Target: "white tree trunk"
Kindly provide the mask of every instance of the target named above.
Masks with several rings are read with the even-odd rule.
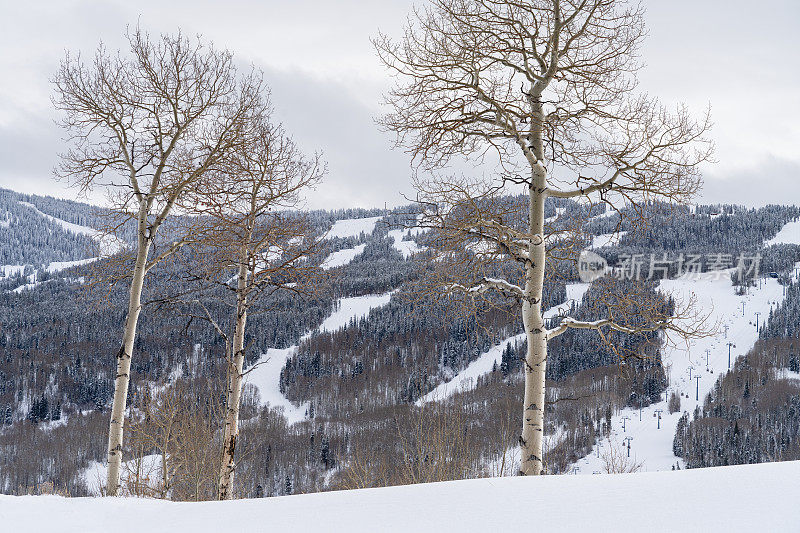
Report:
[[[532,103],[532,114],[530,138],[532,150],[538,162],[533,165],[531,179],[532,185],[529,189],[529,222],[531,235],[543,237],[539,239],[534,238],[529,246],[529,259],[525,271],[525,298],[522,303],[523,320],[528,346],[525,361],[525,385],[523,411],[523,428],[520,440],[521,450],[520,475],[538,475],[542,473],[543,465],[544,410],[545,404],[545,383],[547,356],[547,337],[542,315],[542,307],[546,254],[546,245],[544,241],[544,208],[546,196],[543,192],[546,188],[546,171],[543,165],[543,153],[541,131],[543,117],[541,104],[538,97],[534,97]]]
[[[218,499],[225,500],[231,498],[231,491],[234,477],[235,465],[234,459],[236,442],[238,435],[238,424],[243,378],[242,374],[244,358],[244,340],[247,317],[247,293],[248,269],[246,264],[242,262],[239,267],[238,276],[236,322],[232,348],[231,359],[228,364],[227,378],[226,413],[223,441],[223,450],[219,476]]]
[[[526,300],[522,303],[523,321],[528,345],[525,362],[525,385],[523,411],[523,428],[521,440],[522,451],[521,464],[521,475],[539,475],[542,471],[542,446],[544,430],[545,383],[547,356],[547,346],[546,333],[542,316],[542,305],[545,251],[545,245],[542,243],[531,247],[531,262],[526,269],[526,285],[525,290]],[[543,225],[543,211],[544,197],[531,193],[531,219],[535,221],[532,225],[533,233],[537,233],[536,226]]]
[[[131,357],[141,309],[141,297],[151,241],[143,235],[140,229],[140,234],[136,259],[129,295],[129,305],[124,330],[122,345],[117,355],[117,366],[115,380],[115,387],[109,431],[107,466],[107,495],[114,496],[119,494],[122,457],[122,448],[125,419],[125,414],[130,378]]]

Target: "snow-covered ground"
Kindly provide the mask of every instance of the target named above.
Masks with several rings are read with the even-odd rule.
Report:
[[[95,262],[99,258],[91,258],[79,260],[71,261],[51,262],[46,268],[47,272],[52,274],[57,273],[72,267],[77,266],[83,266]]]
[[[766,246],[777,244],[796,244],[800,245],[800,220],[795,220],[797,221],[790,222],[784,225],[780,232],[773,238],[765,242]]]
[[[696,405],[702,406],[706,395],[710,392],[719,376],[728,370],[728,343],[732,343],[731,350],[731,366],[737,357],[748,352],[757,341],[756,319],[761,327],[770,311],[783,300],[783,287],[773,278],[762,279],[759,286],[750,289],[747,295],[737,297],[727,271],[723,273],[711,273],[661,281],[661,289],[676,296],[677,301],[687,301],[693,294],[696,299],[696,308],[710,314],[710,323],[717,322],[719,330],[716,335],[691,341],[688,345],[684,342],[677,342],[675,346],[666,345],[662,351],[662,358],[668,377],[668,390],[660,402],[640,409],[626,409],[612,417],[612,440],[601,442],[595,446],[592,453],[575,464],[580,474],[591,474],[603,470],[603,455],[608,446],[620,447],[625,437],[631,437],[630,446],[631,457],[641,463],[644,471],[670,470],[678,462],[683,469],[683,463],[672,453],[672,444],[678,420],[683,411],[693,412]],[[667,408],[667,398],[673,391],[682,394],[680,411],[670,415]]]
[[[294,345],[288,348],[280,349],[275,348],[269,349],[247,373],[244,380],[258,387],[262,404],[268,404],[272,407],[283,407],[285,416],[290,424],[301,421],[305,418],[307,405],[303,404],[298,406],[289,401],[280,390],[279,385],[280,372],[288,359],[294,354],[298,346]],[[353,297],[340,299],[335,310],[315,331],[306,334],[301,338],[301,342],[309,338],[313,333],[326,331],[333,332],[345,326],[353,319],[359,319],[368,315],[372,309],[386,305],[390,300],[392,292],[382,294]]]
[[[425,250],[425,247],[420,245],[413,240],[403,240],[405,235],[410,235],[412,238],[420,235],[428,230],[428,228],[416,227],[400,228],[388,231],[388,237],[393,239],[393,247],[401,253],[405,259],[407,259],[417,253]],[[421,213],[416,219],[418,224],[424,217]]]
[[[615,233],[603,234],[594,236],[592,240],[591,248],[595,249],[600,248],[607,246],[618,245],[623,237],[627,234],[627,231],[622,231]]]
[[[402,229],[392,230],[388,232],[388,236],[393,239],[393,247],[397,250],[407,259],[414,254],[424,250],[426,248],[421,246],[414,240],[403,240],[403,237],[410,232],[412,237],[420,234],[425,230],[420,228],[414,228],[412,229]]]
[[[362,232],[366,235],[371,234],[374,230],[376,223],[383,217],[377,216],[375,217],[352,219],[343,219],[335,222],[327,234],[327,238],[336,238],[355,237],[359,236]]]
[[[353,259],[364,251],[366,244],[360,244],[355,247],[341,250],[332,253],[325,259],[321,265],[323,269],[331,269],[349,264]]]
[[[521,333],[507,338],[498,343],[482,354],[452,379],[439,385],[417,401],[417,405],[421,405],[427,402],[443,400],[457,392],[474,388],[479,377],[492,371],[495,364],[500,365],[503,351],[510,345],[522,342],[525,338],[525,334]],[[589,283],[575,283],[566,285],[567,293],[567,300],[561,304],[551,307],[542,314],[545,320],[552,318],[561,314],[566,315],[569,311],[573,303],[579,304],[589,286]]]
[[[608,205],[606,209],[607,210],[602,213],[591,218],[593,220],[597,220],[614,216],[618,214],[617,210],[612,208]]]
[[[26,265],[0,265],[0,277],[9,277],[18,275],[24,273]]]
[[[52,262],[44,268],[48,273],[54,274],[75,266],[83,266],[95,262],[99,258],[91,258],[81,260],[57,262]],[[18,294],[35,288],[53,279],[43,282],[39,281],[38,271],[35,271],[27,276],[26,276],[28,282],[16,288],[11,291]],[[9,275],[13,275],[24,272],[25,266],[13,265],[0,266],[1,277]],[[62,278],[66,281],[72,283],[83,283],[84,279],[82,276],[77,278]]]
[[[797,531],[800,523],[800,462],[783,462],[666,472],[605,476],[559,476],[490,478],[374,489],[329,492],[272,498],[196,503],[182,503],[136,498],[64,498],[56,496],[0,496],[0,524],[3,530],[17,533],[42,532],[85,533],[104,532],[127,533],[260,531],[325,532],[464,532],[508,531],[687,532],[764,532]]]

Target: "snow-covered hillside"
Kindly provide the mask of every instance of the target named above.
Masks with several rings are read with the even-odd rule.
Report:
[[[764,532],[797,531],[800,520],[800,462],[784,462],[667,472],[603,476],[560,476],[491,478],[407,486],[221,502],[184,503],[139,499],[64,498],[55,496],[0,496],[0,523],[4,531],[19,533],[51,531],[85,533],[113,531],[117,533],[268,531],[317,532],[416,532],[557,531],[728,532]]]
[[[374,230],[376,223],[383,217],[378,216],[374,217],[353,219],[344,219],[336,221],[326,235],[327,238],[335,238],[356,237],[362,233],[367,234],[371,234]]]
[[[661,353],[668,379],[668,387],[661,401],[641,409],[625,409],[612,417],[611,437],[597,442],[591,454],[577,462],[574,467],[576,473],[592,474],[604,471],[604,457],[612,447],[627,454],[624,444],[628,444],[632,461],[640,464],[643,471],[671,470],[675,466],[684,467],[682,460],[674,456],[672,445],[678,421],[684,411],[693,412],[696,406],[702,406],[706,396],[712,389],[718,378],[728,370],[737,357],[748,352],[758,339],[757,327],[762,327],[769,315],[785,298],[784,288],[776,279],[764,278],[744,296],[737,296],[731,283],[729,271],[696,275],[688,275],[676,280],[663,280],[660,289],[675,296],[678,302],[695,299],[695,308],[707,313],[709,325],[716,324],[718,328],[714,335],[687,343],[667,344]],[[800,220],[786,223],[775,237],[765,242],[766,246],[776,244],[800,244]],[[668,398],[675,391],[681,398],[681,409],[671,415],[668,410]]]
[[[335,268],[349,264],[353,259],[364,251],[366,244],[360,244],[355,247],[341,250],[332,253],[323,261],[322,266],[325,269]]]
[[[307,405],[303,404],[298,406],[289,401],[280,390],[279,381],[281,371],[286,362],[294,353],[298,349],[297,344],[286,348],[281,349],[275,348],[269,349],[247,373],[245,378],[246,382],[255,385],[259,390],[262,403],[283,408],[283,412],[290,424],[298,422],[305,418]],[[353,319],[359,319],[367,316],[372,309],[385,305],[389,302],[392,292],[382,294],[344,298],[338,301],[336,310],[314,331],[308,333],[301,338],[300,342],[309,338],[313,333],[326,331],[333,332],[346,326]]]
[[[66,231],[78,235],[85,235],[90,237],[98,242],[100,254],[102,256],[107,256],[115,254],[124,248],[124,243],[114,235],[108,235],[98,230],[68,222],[47,214],[38,209],[35,205],[28,202],[21,202],[19,203],[31,209],[41,216],[60,226]]]
[[[643,471],[669,470],[678,463],[683,468],[682,461],[673,455],[672,445],[678,420],[683,411],[693,412],[696,405],[702,406],[704,399],[720,375],[728,370],[729,342],[732,365],[736,357],[749,351],[759,337],[756,329],[757,313],[760,327],[773,308],[783,300],[783,287],[774,279],[769,278],[743,296],[736,295],[727,272],[690,276],[661,282],[661,289],[674,295],[678,301],[686,301],[693,296],[697,299],[695,307],[709,314],[709,325],[718,324],[718,332],[714,335],[687,343],[679,341],[673,345],[666,345],[662,352],[662,360],[668,375],[668,388],[661,401],[641,409],[625,409],[612,418],[611,440],[600,441],[591,454],[576,463],[577,473],[591,474],[603,471],[603,455],[608,446],[621,447],[625,439],[629,437],[631,457],[637,462],[641,462]],[[667,400],[672,391],[681,395],[681,410],[670,415],[667,408]]]
[[[592,238],[592,243],[590,247],[595,249],[619,244],[624,236],[629,232],[625,231],[620,231],[620,232],[605,234],[597,235]]]
[[[479,356],[453,378],[449,381],[442,383],[417,401],[417,405],[421,405],[427,402],[443,400],[459,391],[474,388],[478,378],[492,371],[494,366],[500,364],[503,351],[510,345],[523,342],[526,334],[521,333],[504,339]],[[560,315],[566,315],[573,304],[579,305],[589,287],[589,283],[575,283],[566,285],[567,300],[561,304],[551,307],[542,314],[545,319],[550,319]]]
[[[800,220],[796,220],[786,224],[776,236],[765,242],[765,245],[784,244],[800,244]]]

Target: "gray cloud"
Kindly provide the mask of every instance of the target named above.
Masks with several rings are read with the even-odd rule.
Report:
[[[71,196],[64,184],[54,183],[52,171],[57,161],[57,155],[63,148],[59,130],[48,115],[26,114],[26,119],[11,126],[0,127],[0,186],[27,193],[48,194],[65,197]]]
[[[272,98],[276,111],[276,115],[307,153],[322,149],[330,174],[310,199],[309,206],[323,208],[335,208],[349,206],[371,207],[382,206],[386,201],[391,206],[404,202],[401,194],[410,192],[410,170],[408,158],[400,150],[392,150],[389,137],[379,131],[374,122],[373,111],[358,100],[342,85],[331,80],[317,79],[296,71],[288,72],[268,70],[265,76],[272,88]]]
[[[112,49],[121,46],[126,25],[140,23],[154,33],[182,28],[186,33],[198,33],[235,52],[238,61],[262,66],[272,87],[277,116],[306,151],[322,150],[329,165],[329,177],[308,202],[310,207],[380,206],[404,203],[400,193],[410,193],[408,157],[390,147],[390,140],[373,123],[381,93],[390,84],[368,41],[379,28],[395,36],[414,0],[364,3],[357,0],[300,0],[296,2],[231,0],[222,8],[211,0],[193,2],[61,0],[29,3],[5,3],[0,28],[0,186],[73,198],[74,192],[51,180],[51,170],[63,148],[50,104],[48,79],[66,49],[91,54],[101,39]],[[674,0],[670,2],[647,2],[649,34],[643,52],[642,88],[671,102],[686,101],[696,110],[711,102],[720,166],[708,170],[704,200],[756,204],[794,201],[798,174],[800,131],[800,71],[789,68],[785,52],[800,49],[800,34],[793,27],[800,16],[800,3],[790,0],[762,0],[757,10],[769,16],[756,16],[748,0]],[[746,188],[747,176],[760,176],[757,190]]]
[[[797,161],[774,157],[768,157],[755,166],[722,174],[713,170],[706,173],[704,185],[700,200],[705,203],[727,203],[744,205],[750,207],[758,207],[770,204],[787,204],[800,205],[800,165]]]

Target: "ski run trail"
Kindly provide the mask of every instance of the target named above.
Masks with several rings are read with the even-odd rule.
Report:
[[[307,414],[308,403],[296,405],[287,399],[279,388],[280,373],[287,361],[296,351],[300,343],[318,332],[333,332],[348,325],[350,321],[366,317],[372,309],[388,304],[393,291],[382,294],[343,298],[338,301],[336,309],[318,328],[305,334],[295,345],[282,349],[274,348],[267,350],[253,366],[246,371],[245,382],[255,385],[259,391],[262,404],[283,408],[283,413],[290,424],[304,420]],[[336,221],[326,235],[327,238],[341,237],[356,237],[362,233],[368,234],[373,232],[377,223],[383,216],[357,219],[345,219]],[[353,248],[345,249],[331,253],[322,264],[323,268],[328,269],[345,266],[364,251],[366,244],[359,244]],[[414,240],[404,241],[404,230],[391,230],[388,236],[394,240],[393,245],[406,259],[423,249]],[[415,236],[422,232],[418,229],[411,229],[411,235]]]
[[[417,405],[422,405],[427,402],[444,400],[455,393],[461,391],[469,390],[475,387],[477,378],[492,371],[495,364],[500,365],[503,351],[510,345],[520,343],[525,340],[525,333],[520,333],[503,340],[482,354],[452,379],[441,384],[417,401]],[[573,303],[579,305],[585,293],[589,287],[588,283],[567,284],[567,300],[561,304],[551,307],[542,314],[545,319],[550,319],[561,314],[566,315],[570,310]]]
[[[100,258],[112,255],[125,248],[125,243],[113,235],[104,234],[100,231],[92,228],[71,223],[47,214],[38,209],[34,204],[26,202],[18,202],[24,206],[29,208],[38,215],[59,226],[66,231],[78,235],[85,235],[95,240],[98,244],[100,256],[84,259],[69,261],[57,261],[51,262],[44,268],[48,273],[54,274],[73,267],[91,264]],[[24,272],[26,265],[0,265],[0,277],[6,277],[20,274]],[[15,289],[17,293],[37,287],[40,283],[35,272],[28,277],[28,283]]]
[[[338,301],[336,309],[319,327],[303,336],[297,344],[284,349],[272,348],[262,355],[255,365],[246,371],[245,382],[255,385],[259,391],[262,404],[267,404],[274,408],[283,407],[283,413],[290,425],[291,424],[305,420],[308,404],[296,405],[289,401],[280,390],[279,385],[280,373],[287,361],[296,351],[300,343],[318,332],[334,332],[348,325],[352,319],[357,320],[367,316],[372,309],[388,304],[393,292],[388,292],[383,294],[343,298]]]
[[[718,331],[712,336],[687,342],[679,340],[663,345],[662,360],[669,385],[660,402],[638,409],[629,407],[612,416],[611,434],[608,439],[597,440],[591,453],[574,464],[572,470],[576,474],[591,474],[604,473],[604,451],[612,447],[621,452],[623,443],[629,443],[631,459],[642,465],[641,471],[670,470],[674,467],[685,468],[682,460],[674,456],[672,446],[678,420],[684,411],[692,414],[697,406],[702,407],[706,396],[713,388],[718,378],[732,367],[737,357],[744,355],[753,347],[759,336],[757,328],[763,327],[771,311],[784,301],[784,287],[771,277],[762,278],[742,296],[736,296],[728,271],[686,275],[678,279],[661,281],[659,289],[674,296],[677,302],[686,302],[695,297],[697,310],[709,314],[709,323],[718,325]],[[765,242],[767,246],[781,243],[800,244],[800,221],[793,221],[786,224],[775,237]],[[681,409],[670,415],[667,404],[669,396],[675,391],[681,398]],[[793,272],[793,282],[797,284],[799,262]]]
[[[642,464],[642,471],[671,470],[674,465],[684,468],[682,460],[674,456],[672,446],[678,420],[685,410],[692,414],[696,406],[702,406],[706,396],[713,388],[718,378],[728,370],[730,342],[730,362],[731,368],[737,357],[745,354],[752,348],[758,338],[756,323],[762,328],[771,310],[783,301],[784,289],[775,278],[761,279],[758,285],[749,289],[746,295],[736,296],[727,271],[661,281],[660,289],[675,296],[677,302],[686,301],[694,294],[697,308],[706,314],[710,312],[709,323],[718,325],[718,331],[712,336],[687,342],[679,339],[662,347],[662,360],[669,385],[660,402],[639,409],[627,408],[612,416],[610,438],[598,441],[590,454],[576,463],[573,470],[577,474],[604,473],[603,451],[613,446],[621,450],[624,439],[630,437],[630,457]],[[672,414],[668,413],[667,400],[673,391],[681,396],[681,410]]]
[[[361,233],[370,234],[374,231],[376,225],[382,216],[359,219],[345,219],[336,221],[326,235],[326,238],[341,237],[358,237]],[[406,259],[425,249],[413,240],[403,240],[407,234],[412,237],[417,236],[427,230],[421,228],[408,228],[388,230],[388,237],[393,240],[392,246]],[[330,254],[322,264],[323,268],[330,269],[346,265],[363,252],[366,245],[361,244],[354,247],[337,251]]]

